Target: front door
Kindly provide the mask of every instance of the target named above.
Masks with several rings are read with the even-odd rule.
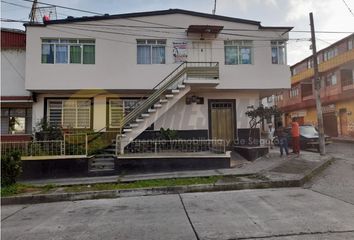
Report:
[[[346,136],[344,135],[348,135],[348,131],[347,127],[348,123],[347,117],[347,113],[346,109],[340,109],[339,114],[340,123],[341,135]]]
[[[336,137],[338,136],[337,119],[335,112],[331,112],[327,113],[324,113],[323,115],[323,119],[324,133],[332,137]]]
[[[188,56],[189,54],[188,61],[195,62],[211,62],[212,60],[212,51],[211,42],[205,41],[193,41],[189,47],[189,51]]]
[[[235,138],[236,128],[235,100],[209,100],[209,135],[211,139],[223,139],[227,141],[227,143],[231,144]]]

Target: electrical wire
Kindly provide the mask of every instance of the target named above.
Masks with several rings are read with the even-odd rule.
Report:
[[[350,13],[351,13],[351,14],[354,18],[354,13],[353,12],[345,0],[342,0],[345,5]]]

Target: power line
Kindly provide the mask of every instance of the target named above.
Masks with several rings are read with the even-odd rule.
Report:
[[[39,2],[39,1],[36,3],[43,5],[50,6],[54,6],[56,7],[65,9],[70,10],[82,12],[87,13],[98,15],[103,15],[105,14],[89,11],[76,8],[68,7],[60,5],[46,3],[44,2]],[[31,0],[23,0],[21,1],[29,2],[33,3],[35,1]]]
[[[351,13],[351,14],[354,18],[354,14],[349,6],[345,0],[342,0],[345,5],[350,13]]]

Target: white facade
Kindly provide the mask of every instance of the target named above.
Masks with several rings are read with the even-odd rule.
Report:
[[[92,103],[90,128],[97,131],[107,127],[109,115],[107,108],[107,102],[112,98],[119,98],[126,99],[147,96],[150,90],[182,63],[175,61],[173,46],[177,43],[186,46],[187,62],[219,62],[219,77],[213,85],[203,86],[197,84],[191,85],[191,90],[154,122],[154,129],[158,131],[161,127],[179,130],[201,130],[210,131],[210,101],[223,99],[235,101],[235,128],[248,128],[248,119],[245,114],[249,105],[257,106],[263,90],[272,91],[278,89],[290,88],[290,71],[285,61],[280,64],[272,64],[272,41],[287,42],[289,27],[262,27],[258,22],[234,19],[223,17],[180,10],[168,10],[163,14],[155,12],[131,16],[117,15],[117,16],[53,22],[46,25],[27,25],[26,89],[36,93],[37,101],[33,106],[33,126],[44,117],[48,117],[48,99],[90,99]],[[95,52],[94,64],[58,64],[42,63],[42,44],[49,39],[70,39],[78,44],[82,40],[94,40]],[[141,40],[165,40],[164,64],[138,64],[138,52],[137,43]],[[225,64],[225,45],[227,41],[243,41],[251,43],[249,55],[250,59],[250,64]],[[221,32],[214,34],[186,33],[190,25],[205,26],[223,26]],[[193,95],[203,98],[204,103],[200,104],[192,103],[187,105],[185,99]]]

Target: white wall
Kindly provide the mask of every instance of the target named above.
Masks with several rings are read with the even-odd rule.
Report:
[[[187,130],[208,129],[208,99],[236,99],[236,112],[237,128],[249,128],[248,119],[244,112],[247,111],[247,106],[252,105],[256,106],[258,104],[259,94],[257,91],[227,91],[201,92],[193,91],[188,95],[195,95],[204,97],[204,104],[201,105],[193,103],[188,106],[185,102],[185,98],[183,98],[178,102],[155,123],[155,130],[159,130],[161,127],[179,130]],[[32,122],[34,127],[44,116],[45,98],[69,98],[82,97],[93,98],[94,105],[93,112],[93,127],[96,131],[106,127],[106,102],[107,98],[128,97],[136,97],[140,95],[122,94],[113,94],[105,91],[101,91],[93,93],[89,93],[84,91],[80,91],[72,94],[39,94],[37,97],[37,102],[33,104],[32,115],[33,119]]]
[[[24,50],[1,50],[1,96],[28,96],[31,94],[25,90],[25,67],[26,55]]]
[[[208,100],[213,99],[236,99],[236,122],[237,128],[248,128],[249,126],[248,122],[249,118],[244,114],[247,110],[247,106],[253,105],[256,106],[258,105],[259,94],[255,91],[222,91],[224,92],[217,91],[212,92],[200,92],[202,93],[195,92],[187,95],[196,95],[200,97],[204,97],[204,104],[199,104],[193,103],[189,105],[186,105],[185,98],[181,99],[178,103],[162,116],[155,124],[155,130],[162,128],[160,127],[173,129],[178,130],[188,130],[207,129],[209,128],[208,115]]]
[[[27,27],[27,53],[26,88],[30,90],[48,90],[52,89],[59,90],[82,89],[150,89],[179,65],[173,62],[172,45],[173,41],[187,41],[189,45],[194,40],[199,40],[200,35],[187,36],[184,28],[180,30],[173,29],[151,30],[118,28],[114,29],[105,27],[74,25],[76,24],[58,24],[43,26],[33,26]],[[261,41],[260,38],[279,40],[281,32],[270,30],[258,30],[258,26],[254,25],[230,22],[180,14],[158,16],[142,17],[138,20],[148,21],[186,28],[191,24],[214,25],[220,25],[227,29],[243,29],[256,30],[248,33],[256,37],[243,37],[223,34],[219,34],[216,39],[212,41],[212,61],[220,62],[220,84],[217,89],[278,89],[290,87],[290,71],[288,66],[271,64],[271,54],[270,41]],[[41,38],[96,38],[96,63],[92,65],[72,64],[41,64]],[[160,65],[138,65],[136,57],[137,53],[136,39],[148,39],[146,38],[161,39],[167,39],[166,56],[166,64]],[[224,65],[224,40],[238,40],[254,39],[254,62],[250,65]],[[125,19],[113,19],[115,20],[93,21],[85,22],[85,24],[144,25],[144,23],[135,22]],[[98,31],[112,31],[130,35],[113,34],[100,32],[86,31],[82,28]],[[242,32],[227,32],[235,34],[246,34]],[[285,34],[281,37],[287,38],[289,34]]]

